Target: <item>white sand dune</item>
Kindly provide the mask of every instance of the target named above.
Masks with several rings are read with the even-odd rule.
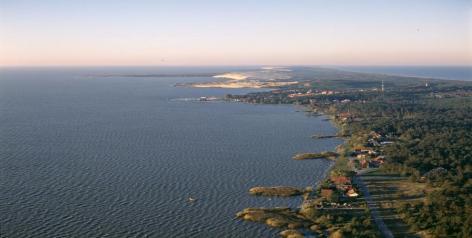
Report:
[[[192,84],[192,87],[199,88],[270,88],[295,84],[299,83],[297,81],[285,82],[270,82],[248,81],[231,81],[229,82],[224,82],[220,83],[216,82],[200,83]]]
[[[215,78],[224,78],[234,80],[245,80],[249,77],[243,74],[237,73],[226,73],[224,74],[212,76]]]
[[[226,79],[225,81],[221,80],[210,82],[195,83],[189,84],[193,87],[202,88],[273,88],[277,87],[291,85],[299,82],[290,80],[291,76],[284,68],[274,67],[270,67],[265,70],[261,70],[242,72],[230,72],[213,76],[213,78]]]

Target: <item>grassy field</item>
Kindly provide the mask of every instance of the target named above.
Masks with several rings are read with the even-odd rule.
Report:
[[[387,226],[392,232],[395,237],[419,237],[406,223],[402,221],[399,215],[396,211],[396,209],[401,203],[419,199],[423,199],[425,190],[426,188],[424,183],[411,182],[405,177],[394,174],[388,174],[377,171],[364,175],[362,175],[361,178],[368,188],[373,200],[377,203],[379,215],[384,221]]]

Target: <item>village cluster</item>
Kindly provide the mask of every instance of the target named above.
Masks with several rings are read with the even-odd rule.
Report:
[[[388,140],[389,137],[373,131],[369,133],[367,142],[362,146],[356,147],[349,153],[348,160],[348,165],[351,170],[337,170],[331,171],[329,178],[324,181],[319,187],[318,194],[318,198],[310,202],[314,202],[317,208],[321,209],[332,208],[353,208],[352,203],[356,201],[356,198],[360,196],[358,189],[353,181],[355,175],[374,168],[379,168],[385,161],[385,156],[382,155],[381,148],[386,145],[393,143],[393,141]]]

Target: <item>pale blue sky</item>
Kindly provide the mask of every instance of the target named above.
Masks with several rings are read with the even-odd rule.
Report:
[[[120,1],[103,1],[0,0],[0,65],[224,65],[279,64],[285,65],[304,64],[429,65],[472,64],[472,0],[380,0],[272,1]]]

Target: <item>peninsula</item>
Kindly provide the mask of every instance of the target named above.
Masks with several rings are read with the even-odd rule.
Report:
[[[272,85],[273,90],[242,95],[226,95],[225,100],[251,103],[274,104],[294,104],[307,106],[307,111],[328,116],[339,129],[339,134],[346,138],[345,144],[335,153],[329,152],[296,154],[293,159],[331,158],[336,161],[328,176],[319,186],[305,196],[300,208],[248,208],[238,213],[237,217],[249,221],[263,223],[281,230],[280,235],[286,237],[301,237],[308,235],[339,237],[423,237],[466,236],[472,232],[467,220],[472,216],[472,195],[466,187],[470,187],[472,126],[472,82],[375,74],[357,73],[323,68],[295,67],[283,73],[292,80],[282,86]],[[256,193],[269,196],[278,194],[258,188]],[[380,199],[372,200],[373,193]]]
[[[292,80],[292,71],[282,67],[263,67],[263,68],[256,70],[237,72],[226,73],[213,75],[214,81],[206,82],[201,82],[182,84],[177,85],[179,86],[184,86],[200,88],[276,88],[296,85],[300,83],[296,80]]]

